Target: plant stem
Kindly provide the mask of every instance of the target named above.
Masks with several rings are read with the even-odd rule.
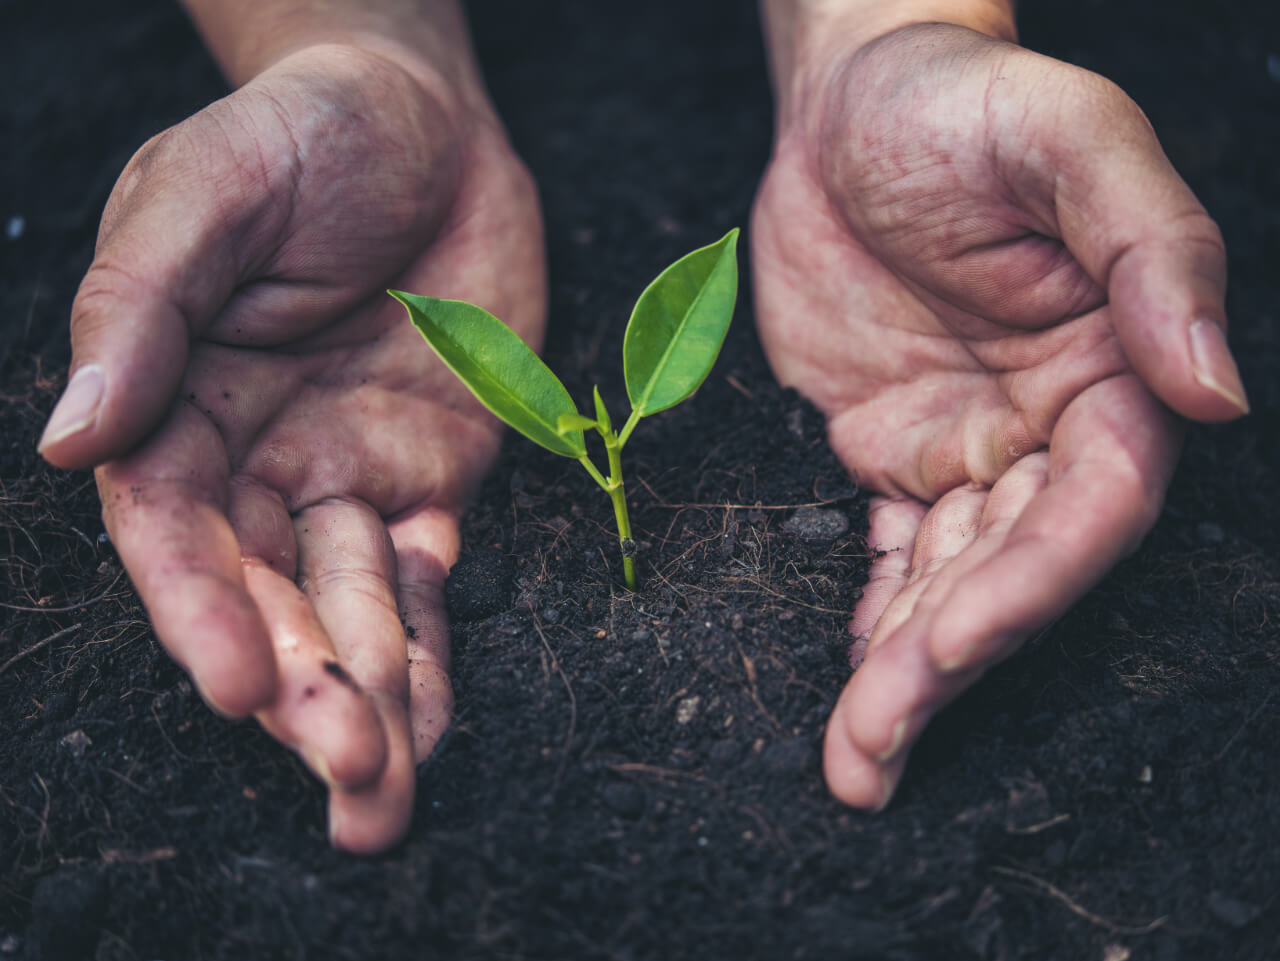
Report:
[[[610,474],[607,480],[597,469],[588,455],[584,454],[577,459],[600,487],[609,494],[613,506],[623,560],[624,577],[627,588],[632,591],[638,590],[634,559],[635,544],[632,535],[625,490],[622,474],[620,453],[624,442],[612,429],[597,390],[596,397],[598,419],[595,428],[603,440],[607,454]],[[632,428],[637,417],[633,416],[627,427]]]
[[[624,483],[622,478],[620,453],[622,444],[612,431],[602,432],[608,457],[610,473],[606,489],[609,493],[613,505],[623,559],[624,577],[627,588],[632,591],[637,590],[637,580],[633,555],[635,548],[630,523]]]
[[[620,450],[625,444],[641,418],[641,414],[634,408],[631,414],[621,430],[617,435],[617,445]]]
[[[611,489],[610,484],[597,469],[588,455],[585,454],[578,458],[579,463],[584,467],[595,482],[607,493],[611,493]]]

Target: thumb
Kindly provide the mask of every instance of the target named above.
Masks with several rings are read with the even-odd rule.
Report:
[[[1126,357],[1149,388],[1177,413],[1201,421],[1225,421],[1248,412],[1248,401],[1225,337],[1226,256],[1219,229],[1165,156],[1151,127],[1137,106],[1113,84],[1088,74],[1091,92],[1080,100],[1081,112],[1072,123],[1056,126],[1072,133],[1053,155],[1055,212],[1065,244],[1094,280],[1106,288],[1114,325]]]
[[[38,448],[53,465],[70,468],[90,467],[124,454],[155,428],[172,405],[182,383],[191,341],[208,325],[235,290],[271,210],[262,161],[243,124],[230,123],[236,111],[227,98],[148,142],[132,159],[116,184],[105,210],[92,263],[73,302],[71,321],[72,359],[69,385],[52,413]]]

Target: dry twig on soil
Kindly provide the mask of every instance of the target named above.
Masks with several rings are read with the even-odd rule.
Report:
[[[77,623],[61,630],[41,640],[12,656],[0,665],[0,674],[4,673],[8,668],[53,642],[79,629],[84,625]]]

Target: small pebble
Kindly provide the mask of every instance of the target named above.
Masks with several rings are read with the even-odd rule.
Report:
[[[83,730],[77,729],[61,737],[58,743],[68,749],[74,758],[81,758],[93,743]]]
[[[738,761],[742,754],[743,746],[740,742],[726,739],[715,742],[710,748],[707,753],[708,762],[716,766],[727,767]]]
[[[695,695],[684,698],[677,704],[676,723],[682,725],[686,725],[692,721],[696,715],[701,700],[700,696]]]
[[[780,775],[794,775],[803,773],[809,766],[815,752],[807,737],[795,737],[776,742],[764,750],[761,760],[770,772]]]
[[[798,510],[783,525],[783,529],[807,539],[822,540],[832,540],[849,531],[849,520],[843,512],[834,509],[805,507]]]
[[[25,232],[26,223],[24,217],[20,216],[11,216],[6,223],[6,236],[8,240],[13,241],[22,237]]]
[[[804,433],[804,411],[798,408],[791,411],[786,415],[785,420],[786,428],[791,434],[800,439],[803,439]]]

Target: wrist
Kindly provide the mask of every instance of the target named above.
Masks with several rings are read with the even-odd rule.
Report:
[[[785,129],[803,109],[813,90],[820,87],[827,71],[848,60],[850,54],[891,33],[914,24],[945,23],[965,27],[997,39],[1017,42],[1013,0],[761,0],[762,10],[779,130]]]
[[[412,0],[182,0],[228,81],[237,88],[292,54],[310,47],[333,46],[362,51],[395,64],[447,108],[492,110],[472,50],[464,16],[456,0],[440,0],[427,4]]]

